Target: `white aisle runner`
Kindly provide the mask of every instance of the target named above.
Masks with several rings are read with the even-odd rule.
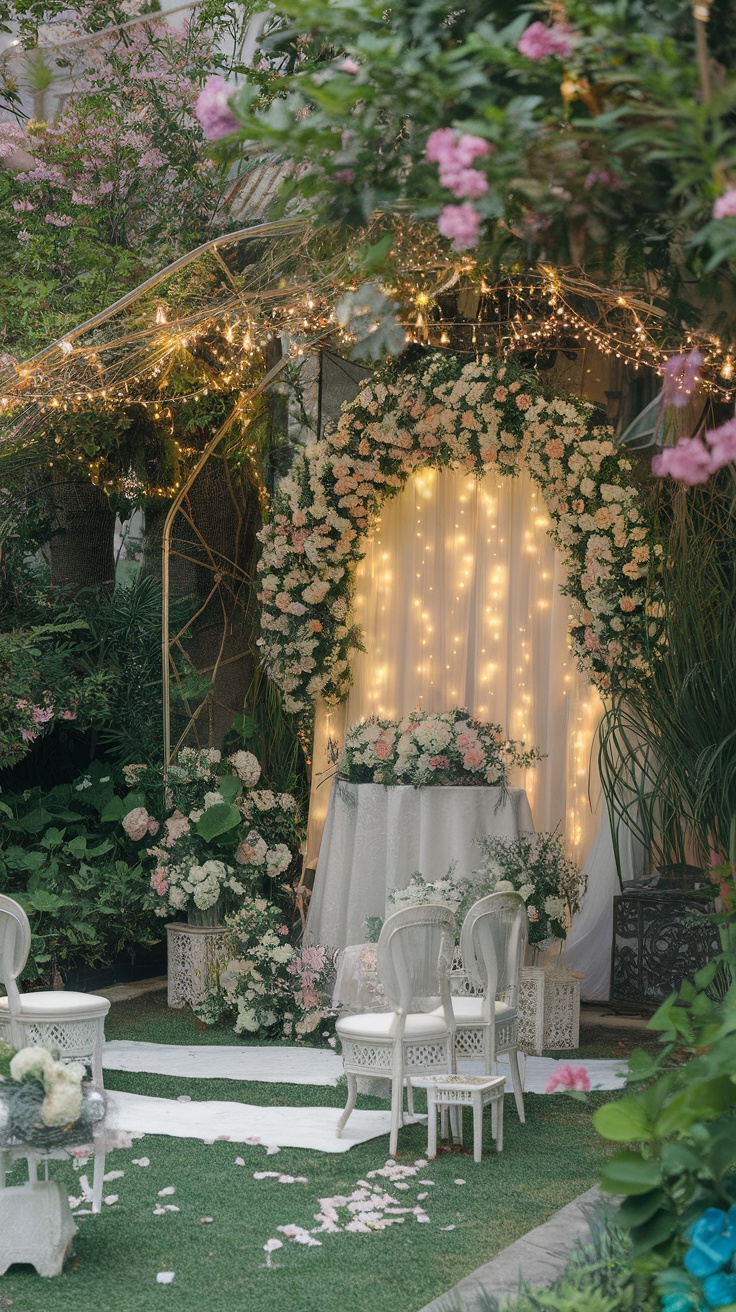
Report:
[[[336,1086],[343,1073],[342,1057],[329,1050],[301,1046],[169,1045],[129,1041],[112,1041],[105,1044],[103,1051],[103,1067],[108,1070],[157,1074],[199,1079],[228,1079],[252,1082],[324,1086]],[[610,1090],[622,1088],[625,1083],[626,1062],[619,1059],[584,1060],[577,1058],[561,1060],[530,1055],[526,1060],[525,1092],[544,1094],[547,1081],[554,1071],[565,1065],[584,1066],[595,1089]],[[479,1064],[472,1060],[459,1062],[459,1073],[479,1073]],[[500,1073],[507,1076],[510,1092],[510,1074],[506,1058],[502,1057],[499,1063]]]
[[[185,1102],[121,1092],[108,1092],[107,1133],[115,1140],[127,1134],[135,1137],[152,1134],[212,1141],[223,1138],[236,1143],[260,1143],[269,1148],[293,1147],[331,1153],[346,1152],[355,1145],[388,1134],[390,1130],[390,1111],[354,1111],[340,1140],[335,1132],[341,1109],[329,1107],[266,1107],[226,1101],[197,1101]]]

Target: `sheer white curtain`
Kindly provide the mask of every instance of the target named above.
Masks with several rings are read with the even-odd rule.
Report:
[[[308,861],[315,859],[328,799],[328,788],[316,786],[327,765],[326,742],[341,743],[346,725],[371,715],[400,716],[415,708],[437,711],[463,704],[480,717],[499,723],[510,736],[538,746],[548,758],[512,780],[527,790],[537,830],[563,826],[568,853],[584,864],[598,834],[601,810],[595,771],[590,772],[592,742],[601,711],[600,697],[578,672],[566,644],[568,604],[560,589],[565,577],[562,561],[547,537],[548,518],[542,497],[526,471],[515,479],[491,476],[479,481],[464,472],[427,469],[413,475],[401,494],[386,503],[356,577],[355,615],[364,632],[366,652],[354,655],[354,684],[346,706],[328,713],[321,707],[317,721]],[[594,844],[606,906],[617,883],[609,834]],[[605,944],[594,934],[594,955],[610,950],[610,929]],[[589,796],[589,773],[593,774],[594,807]]]

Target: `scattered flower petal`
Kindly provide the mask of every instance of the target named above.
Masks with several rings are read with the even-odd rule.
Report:
[[[158,1191],[158,1196],[163,1197],[173,1195],[176,1191],[176,1186],[167,1186]]]
[[[158,1272],[156,1278],[157,1283],[164,1285],[170,1284],[174,1279],[175,1275],[174,1271]]]
[[[142,1157],[138,1159],[132,1159],[132,1163],[140,1167],[146,1167],[150,1165],[150,1159],[147,1157]]]

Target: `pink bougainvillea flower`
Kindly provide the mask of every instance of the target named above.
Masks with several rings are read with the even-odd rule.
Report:
[[[716,429],[706,431],[705,440],[710,448],[710,472],[712,473],[730,463],[736,461],[736,416]]]
[[[658,477],[670,476],[690,486],[703,483],[710,477],[712,471],[711,454],[698,437],[680,439],[675,446],[663,448],[652,460],[652,472]]]
[[[662,405],[672,405],[678,408],[684,407],[697,390],[700,380],[700,369],[703,363],[703,358],[699,350],[695,347],[687,356],[680,354],[671,357],[664,365],[662,371],[663,378],[662,397]]]
[[[573,31],[567,25],[556,23],[548,27],[540,21],[535,21],[523,33],[517,44],[517,50],[527,59],[538,61],[551,56],[562,59],[568,58],[572,52],[575,44]]]
[[[559,1091],[577,1091],[588,1092],[591,1088],[591,1082],[587,1071],[584,1066],[575,1067],[568,1063],[555,1070],[549,1078],[545,1086],[545,1093],[551,1093]]]
[[[736,217],[736,187],[730,187],[719,196],[714,203],[712,213],[713,218],[717,220],[727,218]]]
[[[208,78],[194,105],[194,113],[202,128],[205,137],[209,140],[216,140],[238,129],[240,125],[229,106],[229,100],[233,93],[233,87],[220,75],[214,75]]]
[[[441,212],[438,219],[438,229],[442,236],[452,240],[455,249],[459,251],[473,248],[478,242],[481,221],[480,216],[474,207],[469,202],[459,206],[447,204]]]

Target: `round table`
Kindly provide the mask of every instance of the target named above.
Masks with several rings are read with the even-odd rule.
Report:
[[[386,914],[387,895],[395,888],[404,888],[417,870],[429,881],[445,876],[454,861],[458,877],[470,875],[482,862],[476,840],[488,834],[514,840],[521,832],[535,832],[526,791],[509,787],[450,786],[416,787],[403,785],[351,784],[336,779],[333,783],[306,928],[306,941],[336,948],[365,941],[365,919]]]

